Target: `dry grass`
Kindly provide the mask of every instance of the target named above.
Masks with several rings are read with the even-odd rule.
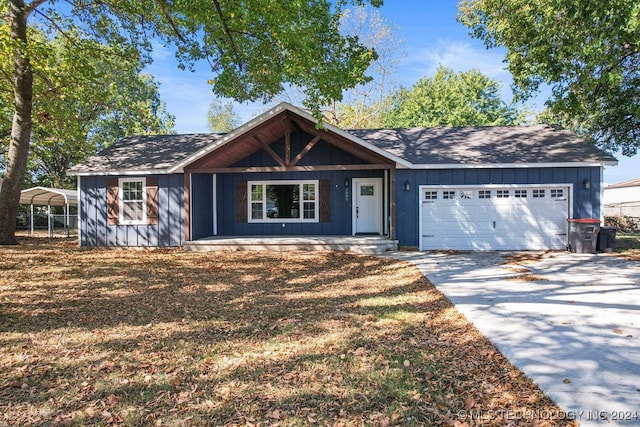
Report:
[[[636,261],[640,261],[640,234],[619,233],[616,237],[615,250],[614,255],[621,256],[627,259]]]
[[[175,250],[81,250],[71,241],[53,241],[25,240],[20,247],[0,247],[0,425],[399,425],[479,425],[481,420],[457,415],[464,410],[483,416],[482,425],[568,425],[570,420],[539,420],[534,413],[553,414],[558,410],[530,380],[521,375],[413,266],[399,261],[340,253],[228,253],[198,254]]]

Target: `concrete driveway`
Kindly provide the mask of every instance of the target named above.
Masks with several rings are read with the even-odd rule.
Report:
[[[393,257],[413,262],[497,348],[516,366],[539,385],[543,391],[582,425],[640,425],[640,263],[604,254],[575,254],[563,252],[548,253],[540,260],[530,263],[510,263],[503,257],[514,253],[482,252],[455,254],[396,252]],[[523,253],[529,257],[537,253]]]

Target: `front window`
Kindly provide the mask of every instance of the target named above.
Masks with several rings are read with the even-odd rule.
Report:
[[[318,222],[318,205],[317,201],[318,181],[273,181],[271,182],[248,182],[251,197],[250,202],[250,222]]]
[[[145,195],[145,178],[127,179],[119,179],[120,203],[120,223],[127,224],[137,224],[146,222]]]

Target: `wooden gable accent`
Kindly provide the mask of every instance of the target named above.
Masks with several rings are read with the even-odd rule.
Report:
[[[395,163],[382,155],[368,149],[338,134],[322,129],[317,129],[314,123],[289,111],[284,111],[277,115],[247,131],[185,167],[189,172],[222,173],[245,172],[268,172],[332,170],[371,169],[389,169],[395,167]],[[324,141],[366,162],[362,164],[303,166],[298,166],[300,161],[316,146],[319,141]],[[233,165],[260,150],[264,150],[275,162],[275,166],[259,167],[252,166],[238,167]],[[302,132],[310,134],[313,138],[297,153],[292,152],[291,134]],[[284,137],[284,153],[277,154],[270,145],[277,141],[281,141]]]

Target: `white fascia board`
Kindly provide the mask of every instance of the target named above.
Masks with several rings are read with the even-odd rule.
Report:
[[[415,164],[411,165],[410,169],[487,169],[522,168],[542,168],[565,167],[601,167],[611,163],[605,162],[561,162],[559,163],[498,163],[476,164]]]
[[[184,173],[184,166],[185,166],[201,158],[212,151],[213,151],[224,145],[230,141],[246,133],[260,124],[286,109],[284,106],[290,104],[282,103],[254,118],[232,131],[228,133],[223,137],[217,140],[212,144],[205,147],[188,157],[168,169],[167,173]]]
[[[412,165],[411,163],[361,139],[333,125],[327,123],[323,123],[324,129],[350,140],[355,143],[388,159],[395,162],[396,164],[409,169]],[[317,120],[310,114],[288,103],[282,103],[287,106],[289,110],[302,117],[317,124]]]
[[[163,175],[172,173],[165,169],[161,169],[159,170],[117,170],[107,171],[85,172],[68,172],[67,176],[111,176],[113,175],[128,176],[159,175]]]
[[[251,120],[227,134],[212,144],[204,148],[183,160],[174,166],[168,169],[167,173],[183,172],[185,166],[201,158],[207,154],[221,147],[232,140],[250,131],[259,125],[286,110],[291,112],[317,125],[317,121],[313,116],[301,109],[286,102],[282,102],[273,108]],[[381,149],[345,131],[327,123],[323,123],[324,129],[350,140],[355,143],[388,159],[403,167],[407,168],[411,168],[411,163]]]

